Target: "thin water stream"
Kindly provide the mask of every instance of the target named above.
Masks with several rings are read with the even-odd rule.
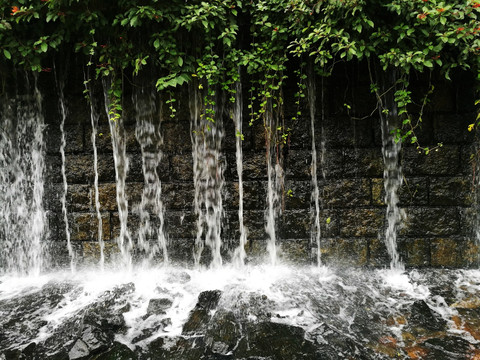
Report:
[[[247,231],[244,224],[244,204],[243,173],[243,153],[242,149],[243,133],[243,128],[242,124],[243,120],[242,101],[242,87],[241,82],[237,82],[236,86],[235,101],[233,115],[233,119],[235,124],[236,138],[236,167],[238,179],[239,206],[238,213],[240,237],[239,240],[239,244],[234,253],[234,263],[238,266],[244,266],[246,257],[245,247],[247,240]]]
[[[70,258],[70,268],[73,273],[75,270],[75,255],[71,241],[71,233],[68,218],[67,201],[68,185],[66,173],[66,162],[65,151],[66,143],[65,124],[68,113],[64,93],[64,89],[65,85],[64,82],[59,80],[56,69],[55,70],[55,77],[59,98],[59,103],[61,119],[60,124],[60,132],[61,136],[60,143],[61,165],[61,170],[63,186],[63,191],[60,199],[62,208],[63,219],[65,228],[65,233],[67,244],[67,248]]]

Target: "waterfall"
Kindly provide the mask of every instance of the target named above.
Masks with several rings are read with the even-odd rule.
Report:
[[[389,113],[384,114],[381,106],[379,109],[381,123],[382,143],[382,153],[384,164],[384,181],[386,212],[387,225],[385,232],[385,241],[388,253],[391,260],[390,265],[391,269],[399,270],[403,270],[404,266],[401,261],[397,249],[397,229],[399,224],[402,219],[402,212],[398,205],[399,201],[398,195],[398,191],[403,181],[403,175],[400,161],[401,141],[396,142],[391,132],[396,127],[398,118],[397,107],[392,97],[386,99],[386,105]]]
[[[236,138],[236,166],[238,178],[239,207],[238,209],[239,229],[240,233],[239,244],[234,253],[234,263],[238,266],[244,266],[246,257],[245,248],[247,240],[247,235],[244,223],[243,198],[244,194],[243,187],[243,163],[242,140],[242,122],[243,118],[242,107],[242,87],[240,81],[236,85],[235,102],[234,106],[233,119],[235,124]]]
[[[205,243],[211,249],[212,257],[211,266],[215,268],[222,266],[221,248],[222,244],[221,235],[221,223],[224,211],[222,197],[222,192],[224,183],[223,164],[221,157],[221,147],[224,134],[221,122],[221,112],[216,104],[211,104],[203,106],[201,97],[197,90],[193,90],[194,94],[190,96],[192,151],[194,171],[194,184],[195,190],[194,207],[197,218],[197,234],[195,244],[194,258],[197,266],[199,265]],[[215,122],[208,120],[213,115]]]
[[[68,219],[67,205],[66,196],[67,198],[68,187],[65,164],[66,164],[65,155],[66,140],[65,129],[65,123],[67,116],[67,110],[64,93],[64,83],[59,81],[57,77],[56,70],[55,73],[55,78],[58,91],[59,95],[59,103],[61,119],[60,125],[61,141],[60,146],[61,162],[62,160],[61,169],[63,186],[63,190],[61,196],[61,201],[63,218],[64,222],[66,239],[67,243],[67,248],[70,258],[70,268],[73,273],[75,270],[75,253],[74,253],[71,241],[71,236]]]
[[[48,264],[45,254],[46,246],[44,237],[47,232],[46,221],[46,213],[43,206],[45,159],[45,146],[43,134],[45,127],[42,112],[42,99],[35,80],[34,90],[32,95],[3,101],[0,130],[0,201],[2,205],[0,211],[0,258],[1,270],[37,276]]]
[[[89,78],[85,80],[85,89],[89,96],[90,113],[91,131],[91,139],[93,150],[94,176],[94,196],[95,208],[97,220],[97,241],[99,245],[100,252],[100,256],[99,265],[102,270],[104,269],[105,261],[105,257],[104,250],[105,246],[103,238],[103,223],[102,216],[100,211],[101,207],[99,199],[99,189],[98,182],[99,184],[98,163],[98,152],[97,148],[96,141],[98,130],[99,114],[95,107],[92,89],[88,87]]]
[[[118,210],[118,214],[120,223],[120,233],[117,239],[117,243],[125,266],[129,269],[132,267],[132,256],[131,252],[133,247],[133,242],[127,227],[128,217],[128,202],[125,189],[129,163],[126,153],[126,139],[122,116],[116,118],[110,108],[110,93],[111,88],[107,82],[103,82],[105,101],[105,106],[109,124],[112,140],[112,144],[116,178],[116,194]]]
[[[320,266],[321,262],[321,249],[320,245],[321,239],[320,216],[320,198],[317,175],[317,155],[315,135],[315,117],[316,107],[315,103],[316,101],[314,76],[312,73],[308,82],[308,94],[309,110],[311,126],[312,147],[311,184],[312,191],[311,194],[311,199],[314,205],[314,211],[312,215],[313,219],[311,235],[311,243],[316,245],[317,252],[316,257],[317,265]],[[322,101],[323,99],[323,85],[322,87]],[[322,113],[323,111],[323,100],[322,102]],[[323,157],[323,150],[322,152],[322,159]],[[322,165],[322,172],[324,171]]]
[[[140,225],[138,231],[138,248],[143,251],[149,260],[152,260],[155,255],[161,251],[163,256],[164,263],[168,263],[167,240],[164,231],[164,209],[161,196],[162,192],[161,183],[158,172],[158,168],[161,163],[163,155],[160,148],[163,143],[163,139],[160,130],[160,121],[159,114],[162,114],[156,108],[156,97],[153,91],[147,93],[142,87],[134,94],[134,101],[136,113],[136,125],[135,134],[141,148],[142,158],[142,167],[144,179],[144,185],[141,202],[138,208],[140,220]],[[151,216],[149,211],[152,211],[154,215],[158,218],[159,223],[155,231]],[[157,240],[153,246],[150,242],[155,235]]]
[[[277,238],[276,220],[281,213],[282,207],[282,193],[284,186],[284,175],[283,168],[281,164],[281,155],[278,151],[279,144],[277,144],[276,133],[278,125],[278,119],[274,116],[271,102],[269,102],[270,109],[265,112],[266,149],[267,173],[267,208],[265,214],[265,230],[268,237],[267,246],[268,257],[271,265],[277,264],[277,246],[276,242]]]

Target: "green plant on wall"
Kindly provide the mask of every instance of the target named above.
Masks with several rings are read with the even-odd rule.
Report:
[[[252,122],[263,119],[273,111],[281,118],[283,99],[282,90],[286,77],[288,67],[294,70],[299,61],[312,63],[317,72],[328,76],[338,62],[367,61],[374,73],[394,71],[398,74],[394,98],[403,122],[396,133],[397,140],[412,142],[420,146],[415,131],[421,125],[423,109],[433,89],[428,88],[417,110],[413,106],[409,80],[412,74],[436,71],[448,80],[455,69],[464,69],[479,77],[480,41],[480,0],[449,1],[425,0],[331,0],[319,1],[297,0],[251,0],[200,1],[122,0],[111,2],[96,0],[16,0],[0,4],[0,69],[3,78],[10,76],[13,68],[22,68],[37,72],[50,71],[53,56],[75,53],[83,56],[84,65],[91,68],[97,79],[108,77],[113,79],[111,110],[120,117],[121,113],[122,83],[154,68],[156,89],[167,92],[194,81],[205,92],[204,104],[207,110],[222,91],[231,99],[238,72],[245,72],[249,78],[250,111]],[[270,129],[265,122],[266,134],[280,144],[289,136],[288,128],[281,120],[279,126]],[[372,92],[381,97],[379,80],[372,75]],[[175,99],[172,91],[166,97],[173,116]],[[213,113],[205,113],[206,118],[214,119]],[[432,149],[422,148],[426,153]],[[414,109],[415,117],[409,113]]]

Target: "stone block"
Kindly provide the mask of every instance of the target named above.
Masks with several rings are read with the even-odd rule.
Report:
[[[399,206],[415,206],[428,205],[428,178],[404,178],[402,185],[398,190]],[[372,204],[382,206],[384,206],[385,197],[384,180],[383,178],[381,179],[372,179]]]
[[[98,125],[97,130],[95,134],[95,145],[97,149],[97,153],[108,153],[113,151],[112,145],[112,141],[109,126],[107,122]],[[85,151],[93,153],[92,130],[90,121],[85,127]]]
[[[71,241],[96,241],[98,237],[98,223],[97,219],[96,214],[88,213],[72,213],[68,215],[71,235]],[[102,231],[104,240],[110,240],[110,218],[109,214],[103,213],[101,217],[102,219]],[[64,232],[60,231],[59,235],[60,239],[64,239]]]
[[[167,210],[187,210],[193,209],[194,196],[195,192],[194,188],[193,183],[162,183],[162,196],[164,205]]]
[[[116,211],[117,209],[116,187],[116,183],[108,183],[106,184],[99,184],[98,190],[99,194],[99,198],[100,206],[101,211]],[[93,192],[92,201],[92,205],[95,209],[95,196]]]
[[[474,132],[469,132],[467,129],[469,125],[475,122],[476,113],[459,114],[452,113],[448,114],[438,114],[434,116],[434,128],[435,142],[440,142],[444,144],[456,144],[469,143],[473,142],[475,136]]]
[[[463,177],[444,177],[440,178],[434,178],[430,180],[430,205],[437,206],[468,206],[472,204],[474,195],[471,189],[471,183],[470,179]]]
[[[335,210],[325,209],[321,209],[319,216],[321,234],[321,239],[326,238],[331,238],[336,237],[340,235],[340,227],[339,229],[340,222],[340,218],[339,214],[342,210],[339,211]],[[311,222],[313,228],[314,218],[315,215],[313,209],[311,212]]]
[[[293,264],[310,264],[310,253],[311,253],[309,240],[284,240],[279,244],[280,252],[279,257],[281,261]]]
[[[284,194],[285,202],[285,208],[290,210],[293,209],[308,209],[313,204],[312,197],[312,190],[310,181],[304,181],[288,180],[285,185],[285,196]]]
[[[93,157],[90,155],[66,155],[65,167],[67,182],[70,184],[81,184],[88,183],[92,181],[94,177],[94,170]]]
[[[267,194],[266,187],[266,183],[259,181],[243,181],[243,206],[245,210],[261,210],[266,208],[266,198]],[[239,182],[228,182],[224,184],[225,190],[225,204],[229,210],[238,209],[239,205]]]
[[[473,183],[472,178],[480,173],[480,163],[477,159],[478,149],[473,145],[462,145],[460,149],[460,173],[464,176],[469,177]]]
[[[387,248],[385,242],[383,238],[384,236],[383,234],[379,234],[376,238],[371,238],[368,242],[369,252],[369,256],[368,265],[376,267],[389,267],[391,260],[390,256],[388,253]]]
[[[343,177],[344,165],[344,151],[341,149],[333,149],[329,148],[324,151],[320,148],[317,151],[317,176],[319,180],[324,178],[329,179],[338,179]]]
[[[86,241],[82,243],[82,250],[83,258],[84,262],[91,265],[96,264],[100,261],[101,253],[100,244],[95,241]],[[120,249],[115,241],[108,241],[104,243],[104,248],[103,252],[104,254],[105,262],[108,263],[115,259],[120,255]]]
[[[323,128],[325,132],[325,139],[327,139],[326,148],[359,147],[368,147],[373,145],[372,119],[356,120],[345,115],[342,116],[326,117],[323,122]]]
[[[380,209],[364,209],[358,208],[356,209],[350,209],[342,211],[340,215],[340,235],[347,238],[354,237],[376,237],[382,229],[384,222],[384,212]]]
[[[286,126],[291,128],[290,135],[288,139],[289,148],[296,149],[305,149],[310,150],[312,146],[311,127],[311,120],[308,113],[309,111],[308,109],[304,109],[301,117],[297,118],[297,121],[288,121],[291,123]],[[318,113],[315,118],[315,127],[319,126]],[[319,144],[320,138],[317,134],[318,132],[316,131],[316,142]]]
[[[67,192],[66,203],[68,212],[85,212],[94,209],[91,205],[93,200],[94,202],[94,196],[93,189],[89,185],[77,184],[68,185]],[[59,192],[63,193],[63,185]]]
[[[244,180],[257,180],[262,179],[262,180],[267,178],[267,171],[266,154],[263,152],[254,152],[256,153],[248,152],[244,152],[243,171],[243,176]]]
[[[439,266],[444,267],[459,267],[463,266],[462,252],[462,248],[463,244],[458,239],[450,238],[439,238],[431,240],[431,265],[437,267]]]
[[[309,211],[307,210],[285,210],[278,222],[278,237],[284,239],[309,239],[311,226],[310,221],[311,221]]]
[[[307,179],[311,179],[311,155],[309,151],[299,150],[290,150],[285,159],[285,169],[287,178],[292,178],[298,180]]]
[[[84,131],[82,122],[76,124],[65,124],[64,131],[66,143],[65,144],[65,153],[76,153],[84,151]],[[60,154],[61,138],[60,123],[49,124],[47,131],[45,132],[46,142],[46,149],[47,153],[52,154]]]
[[[406,148],[403,149],[403,155],[402,164],[405,175],[412,176],[428,175],[443,176],[449,175],[454,177],[460,173],[460,147],[453,145],[446,145],[426,155],[412,147]]]
[[[449,207],[437,208],[423,208],[409,208],[405,209],[406,213],[406,218],[399,231],[399,234],[403,236],[415,237],[432,236],[440,236],[440,237],[458,234],[460,217],[459,210],[456,208]]]
[[[416,238],[412,239],[397,239],[397,249],[400,256],[401,261],[408,267],[413,267],[417,268],[421,267],[430,266],[431,261],[430,256],[430,239],[424,238]]]
[[[357,148],[355,149],[347,149],[344,153],[344,175],[347,177],[382,177],[384,168],[383,160],[381,150],[377,148],[375,149],[370,148],[368,149]]]
[[[260,211],[249,210],[245,212],[244,223],[247,229],[248,229],[249,239],[257,239],[264,240],[268,238],[265,229],[265,211]]]
[[[144,180],[143,168],[142,157],[138,153],[136,154],[127,154],[129,166],[128,169],[127,177],[126,181],[129,182],[143,182]]]
[[[176,238],[170,238],[168,246],[168,252],[169,260],[176,265],[185,266],[185,265],[190,266],[194,263],[194,258],[193,256],[195,239],[191,238],[184,238],[180,239]]]
[[[171,158],[171,166],[172,170],[171,174],[171,178],[177,181],[193,181],[193,160],[191,154],[183,154],[181,155],[173,155]]]
[[[343,179],[338,181],[328,181],[321,191],[325,205],[329,207],[351,207],[366,206],[370,205],[371,199],[370,179]]]
[[[350,239],[336,238],[334,239],[323,239],[321,246],[321,260],[323,264],[331,265],[335,266],[336,265],[364,266],[367,264],[368,248],[366,239]]]
[[[186,121],[167,121],[162,124],[162,131],[164,135],[164,143],[163,147],[164,151],[174,153],[186,153],[192,151],[192,146],[190,124]]]
[[[98,178],[100,182],[111,182],[115,181],[116,173],[113,156],[112,154],[98,154]],[[93,163],[93,156],[91,162]]]
[[[60,156],[51,155],[47,155],[45,158],[45,178],[46,182],[50,184],[55,183],[61,183],[63,182],[62,178],[61,165],[62,164]]]
[[[165,232],[169,238],[182,239],[188,238],[189,239],[195,239],[197,232],[197,218],[195,214],[191,211],[186,212],[176,211],[170,211],[165,214]]]

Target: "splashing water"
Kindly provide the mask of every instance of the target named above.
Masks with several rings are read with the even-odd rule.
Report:
[[[242,87],[240,82],[237,82],[236,86],[235,103],[233,118],[235,124],[236,134],[236,164],[238,179],[239,205],[238,213],[240,237],[237,249],[235,249],[233,261],[238,266],[244,266],[246,257],[245,247],[247,240],[247,235],[244,223],[243,198],[244,194],[243,183],[243,164],[242,141],[242,123],[243,119],[242,108]]]
[[[223,164],[221,157],[221,147],[224,135],[221,119],[220,107],[216,105],[208,105],[203,108],[200,95],[197,90],[193,90],[194,94],[190,95],[191,128],[195,194],[194,206],[197,217],[197,232],[194,257],[195,263],[199,265],[205,243],[210,249],[212,255],[211,266],[215,268],[221,266],[223,262],[221,252],[222,241],[221,236],[221,222],[224,214],[222,192],[224,183]],[[215,122],[207,121],[207,112],[215,116]]]
[[[43,206],[45,159],[45,147],[43,134],[45,127],[42,112],[42,99],[35,80],[33,95],[25,96],[3,101],[3,106],[1,119],[0,152],[0,201],[2,205],[0,209],[0,232],[2,240],[0,244],[0,269],[4,271],[37,276],[49,264],[45,256],[46,245],[44,237],[47,232],[46,221],[46,213]]]
[[[282,358],[278,353],[288,354],[286,358],[315,359],[319,358],[346,359],[350,358],[375,359],[406,358],[415,350],[434,358],[468,358],[479,345],[475,328],[463,324],[471,324],[471,312],[462,311],[478,303],[479,271],[439,270],[400,272],[391,277],[392,270],[336,269],[321,267],[276,266],[247,266],[241,269],[229,266],[215,269],[188,269],[169,266],[160,268],[138,269],[134,272],[110,271],[99,274],[94,271],[83,271],[75,274],[58,272],[34,278],[1,277],[0,286],[1,324],[3,332],[0,342],[0,355],[6,350],[32,351],[39,357],[46,354],[63,356],[78,348],[77,342],[88,344],[85,356],[96,354],[98,344],[105,350],[117,342],[127,345],[133,355],[165,354],[165,358],[176,358],[170,354],[177,351],[184,355],[178,358],[195,358],[190,351],[210,352],[234,358]],[[208,297],[216,294],[215,303],[207,302]],[[197,341],[192,349],[188,339]],[[37,345],[28,347],[33,342]]]
[[[120,232],[117,238],[117,243],[121,253],[123,264],[128,269],[132,269],[132,256],[131,252],[133,247],[133,242],[127,227],[128,217],[128,202],[125,189],[127,176],[129,165],[129,161],[126,152],[126,143],[125,130],[123,126],[123,117],[113,118],[110,109],[110,96],[109,98],[110,85],[105,82],[103,83],[105,100],[105,106],[109,124],[112,140],[113,154],[115,166],[116,182],[116,194],[118,209],[118,213],[120,224]]]
[[[140,145],[142,156],[142,167],[144,178],[144,185],[141,202],[138,208],[140,220],[140,225],[138,231],[138,248],[146,254],[146,260],[152,260],[158,252],[162,252],[164,263],[168,263],[167,240],[164,231],[164,211],[163,202],[161,197],[162,193],[161,183],[158,172],[158,168],[161,163],[163,155],[160,148],[163,143],[163,139],[160,131],[160,118],[154,119],[161,111],[157,112],[155,103],[156,99],[154,91],[148,93],[142,88],[135,93],[134,99],[136,114],[136,127],[135,131],[136,137]],[[154,214],[159,222],[157,227],[153,222],[155,219],[150,216],[149,209]],[[156,236],[156,243],[149,242]]]

